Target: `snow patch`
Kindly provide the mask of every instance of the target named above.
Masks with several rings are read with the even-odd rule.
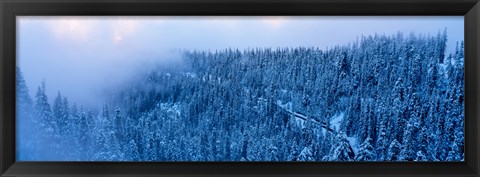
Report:
[[[287,102],[284,104],[281,102],[283,101],[277,100],[276,104],[280,107],[290,112],[292,112],[292,102]]]
[[[360,146],[358,143],[358,138],[354,137],[347,137],[347,139],[349,142],[355,154],[359,153],[358,152],[358,150]]]
[[[157,104],[158,108],[159,106],[161,110],[165,111],[171,115],[173,115],[177,117],[180,117],[181,113],[180,109],[179,104],[159,103],[161,104]]]
[[[341,113],[336,113],[332,118],[331,116],[330,123],[330,127],[336,131],[338,132],[340,128],[340,125],[344,118],[345,113],[343,112],[339,112]],[[322,127],[322,132],[325,137],[326,132],[327,131],[323,128]]]
[[[340,112],[342,113],[335,114],[331,119],[330,124],[333,129],[337,131],[340,129],[340,125],[344,118],[344,112]]]
[[[302,119],[295,119],[296,125],[302,129],[305,128],[305,121]]]
[[[197,77],[197,74],[195,73],[190,72],[187,72],[184,74],[186,77],[195,78]]]

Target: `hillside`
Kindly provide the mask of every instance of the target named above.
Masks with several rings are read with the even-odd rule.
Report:
[[[35,99],[31,99],[27,91],[16,98],[31,101],[19,101],[25,114],[19,116],[41,133],[29,144],[22,148],[41,157],[54,160],[161,161],[462,161],[464,154],[464,91],[463,42],[458,44],[456,52],[446,55],[446,31],[433,36],[405,35],[399,33],[393,36],[376,35],[362,37],[359,41],[343,46],[337,46],[327,49],[302,47],[290,48],[253,48],[244,50],[228,49],[217,51],[181,51],[183,67],[158,66],[127,87],[112,91],[99,110],[89,110],[68,105],[68,99],[59,93],[51,108],[45,93],[45,85],[39,87]],[[17,67],[17,90],[27,89]],[[39,146],[46,141],[50,142],[48,148]]]

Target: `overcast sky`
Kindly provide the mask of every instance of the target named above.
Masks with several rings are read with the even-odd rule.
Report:
[[[435,35],[440,31],[447,27],[448,39],[448,52],[453,51],[456,42],[463,40],[464,36],[463,16],[381,17],[342,17],[17,17],[18,42],[17,53],[17,64],[23,72],[33,98],[42,80],[46,79],[49,101],[53,100],[59,90],[64,95],[68,97],[71,103],[75,102],[83,105],[92,104],[102,99],[99,93],[121,84],[139,72],[139,68],[150,66],[154,63],[164,64],[173,61],[179,61],[179,57],[170,53],[171,49],[190,49],[211,50],[228,48],[277,47],[295,47],[300,46],[326,48],[336,45],[352,42],[363,35],[385,34],[392,35],[399,31],[409,34],[411,32],[427,35]]]

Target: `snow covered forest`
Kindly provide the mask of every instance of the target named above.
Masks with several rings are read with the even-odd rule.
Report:
[[[446,30],[431,36],[406,34],[364,36],[349,44],[325,49],[300,47],[290,48],[253,48],[241,50],[231,48],[217,51],[181,50],[183,67],[157,67],[125,88],[111,91],[95,109],[69,102],[68,95],[62,95],[61,89],[55,98],[47,98],[46,89],[50,89],[47,80],[39,85],[35,95],[30,95],[20,67],[16,70],[17,86],[17,160],[24,161],[255,161],[464,161],[464,41],[458,41],[455,53],[446,53]]]

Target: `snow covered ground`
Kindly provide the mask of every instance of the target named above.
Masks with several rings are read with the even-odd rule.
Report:
[[[355,154],[359,153],[358,152],[358,150],[360,146],[358,142],[358,138],[354,137],[347,137],[348,140]]]
[[[343,112],[339,112],[341,113],[336,113],[330,120],[330,129],[331,127],[334,131],[338,131],[340,129],[340,125],[344,118],[345,113]],[[327,130],[323,129],[322,130],[323,135],[325,135],[326,131]]]
[[[338,132],[340,130],[340,126],[343,120],[344,120],[345,114],[344,112],[339,112],[341,113],[336,113],[330,120],[330,127],[335,130],[334,131]],[[358,138],[356,137],[347,137],[348,140],[354,152],[355,152],[356,155],[360,146],[360,145],[358,142]],[[326,131],[325,129],[322,129],[323,134],[325,135]]]
[[[334,129],[336,131],[340,130],[340,125],[344,118],[345,113],[343,112],[342,112],[335,114],[331,119],[330,124],[332,129]]]
[[[290,112],[292,111],[292,102],[288,102],[283,104],[282,101],[278,100],[277,100],[276,104],[280,107]]]

